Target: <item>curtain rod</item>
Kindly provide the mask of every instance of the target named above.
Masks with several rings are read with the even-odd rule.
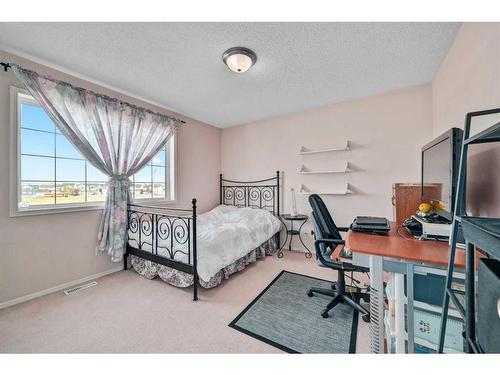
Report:
[[[12,66],[10,63],[0,62],[0,64],[3,68],[5,73],[6,72],[7,72],[9,68],[12,68]],[[187,123],[186,122],[186,121],[174,117],[168,116],[169,117],[170,117],[176,121],[178,121],[183,124]],[[122,102],[134,107],[138,107],[134,105],[129,103],[123,102]],[[159,115],[164,116],[166,116],[160,113],[158,113]],[[146,109],[148,111],[154,113],[153,111]]]

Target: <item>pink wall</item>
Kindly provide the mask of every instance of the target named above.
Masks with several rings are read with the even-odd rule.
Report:
[[[465,23],[460,30],[432,84],[433,102],[433,121],[434,135],[436,136],[453,126],[463,127],[465,113],[500,106],[500,23]]]
[[[221,129],[190,119],[187,124],[178,131],[178,183],[177,187],[178,197],[178,205],[184,207],[190,207],[192,198],[196,198],[198,202],[198,208],[200,213],[210,210],[219,204],[219,176],[221,168]]]
[[[333,105],[316,110],[294,114],[222,130],[222,169],[226,177],[237,179],[255,179],[273,176],[276,170],[284,171],[284,212],[290,212],[290,188],[298,189],[302,183],[313,190],[327,191],[348,182],[353,186],[354,194],[323,197],[339,226],[350,224],[356,215],[377,215],[392,218],[391,194],[392,183],[420,181],[420,147],[432,138],[432,109],[430,84],[403,90]],[[353,171],[347,174],[323,175],[300,175],[298,171],[302,163],[311,169],[324,170],[346,160],[351,163]],[[330,148],[345,139],[349,139],[352,150],[305,156],[297,155],[301,145],[314,149]],[[298,212],[310,214],[307,196],[297,195]]]
[[[463,127],[465,115],[469,112],[491,108],[500,107],[500,23],[465,23],[459,32],[432,85],[433,105],[433,132],[435,137],[450,127]],[[467,201],[467,208],[471,214],[479,214],[491,216],[500,216],[500,156],[500,145],[490,145],[472,146],[469,161],[469,179]],[[495,122],[500,121],[500,116],[496,116]]]

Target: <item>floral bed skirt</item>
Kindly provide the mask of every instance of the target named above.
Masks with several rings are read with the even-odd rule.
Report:
[[[158,276],[164,281],[172,285],[179,287],[188,287],[193,285],[193,275],[150,261],[131,255],[131,262],[132,268],[141,275],[149,279],[152,279]],[[199,280],[199,284],[205,288],[212,288],[222,283],[223,279],[228,279],[231,274],[241,271],[248,265],[257,261],[257,259],[265,257],[267,255],[272,255],[277,249],[275,235],[273,237],[235,262],[225,267],[218,272],[207,281]]]

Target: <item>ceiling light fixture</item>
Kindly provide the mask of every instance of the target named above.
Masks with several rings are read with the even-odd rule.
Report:
[[[244,73],[254,65],[257,60],[256,54],[251,50],[247,48],[243,47],[233,47],[224,52],[222,58],[224,62],[228,67],[232,71],[238,73]]]

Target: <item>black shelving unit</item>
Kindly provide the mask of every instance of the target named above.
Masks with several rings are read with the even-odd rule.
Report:
[[[450,298],[466,324],[464,335],[467,353],[481,353],[482,349],[476,338],[475,279],[475,245],[480,248],[490,256],[498,259],[500,251],[500,218],[469,217],[465,215],[465,198],[468,150],[470,145],[496,142],[500,142],[500,122],[472,136],[470,134],[472,120],[477,117],[499,114],[500,108],[468,113],[466,117],[463,140],[453,222],[450,243],[450,253],[447,271],[447,277],[443,305],[438,346],[438,352],[443,353],[449,304]],[[458,235],[461,228],[466,242],[465,292],[451,288],[452,284]],[[465,303],[462,302],[465,294]]]

